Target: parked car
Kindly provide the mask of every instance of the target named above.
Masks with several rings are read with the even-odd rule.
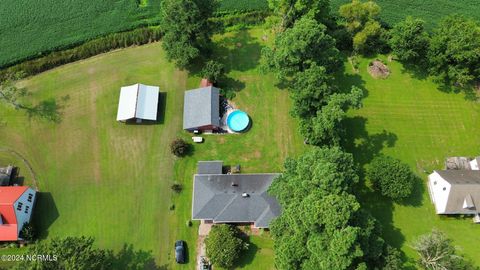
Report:
[[[175,243],[175,256],[176,262],[181,264],[184,263],[185,263],[185,252],[186,254],[185,247],[185,242],[182,240],[177,240]]]

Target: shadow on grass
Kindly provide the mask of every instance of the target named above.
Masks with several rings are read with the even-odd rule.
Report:
[[[216,57],[216,60],[220,62],[224,65],[226,73],[233,71],[247,71],[256,68],[259,64],[261,56],[261,51],[262,47],[256,38],[252,37],[248,30],[236,31],[233,36],[225,36],[215,42],[213,49],[213,53]]]
[[[64,107],[63,102],[58,102],[56,99],[52,98],[50,99],[44,100],[40,102],[36,105],[32,107],[26,107],[26,111],[30,119],[31,118],[36,118],[46,120],[50,122],[56,123],[60,123],[62,120],[62,113],[61,111]]]
[[[237,261],[236,265],[237,267],[242,268],[246,267],[249,265],[254,261],[255,257],[260,250],[258,246],[251,242],[249,242],[248,250],[244,251],[241,256]]]
[[[32,221],[35,225],[38,235],[39,239],[44,239],[48,237],[49,227],[59,218],[59,213],[55,203],[53,197],[50,192],[38,192],[37,194],[35,207]]]
[[[112,261],[112,269],[124,270],[133,269],[158,270],[166,270],[168,269],[167,265],[160,266],[156,265],[155,260],[151,253],[143,250],[135,250],[131,244],[125,244],[122,248],[118,253],[113,256]]]

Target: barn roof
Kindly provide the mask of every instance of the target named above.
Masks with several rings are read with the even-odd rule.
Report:
[[[117,121],[124,121],[135,118],[139,119],[152,120],[156,120],[157,116],[159,93],[159,87],[155,86],[151,86],[140,84],[133,84],[135,85],[126,86],[121,88],[118,110],[117,115]]]

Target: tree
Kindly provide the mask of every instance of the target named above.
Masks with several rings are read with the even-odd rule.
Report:
[[[279,80],[291,80],[298,72],[302,72],[308,69],[314,65],[325,67],[329,73],[333,73],[341,67],[341,61],[339,56],[339,52],[335,47],[335,40],[326,33],[326,27],[315,20],[305,17],[295,22],[293,27],[286,30],[278,35],[275,39],[274,48],[265,47],[262,51],[262,60],[264,68],[273,71]]]
[[[20,237],[25,240],[28,241],[33,241],[36,235],[36,233],[35,229],[31,223],[30,222],[26,222],[23,226],[21,231],[20,232]]]
[[[213,83],[217,83],[219,79],[223,76],[225,71],[224,69],[224,65],[216,61],[212,60],[209,60],[205,65],[201,72],[201,77],[206,78]]]
[[[327,73],[326,68],[313,64],[311,67],[304,71],[299,73],[295,76],[293,86],[291,90],[292,96],[294,102],[293,111],[295,115],[301,118],[309,118],[315,116],[318,110],[327,103],[328,98],[333,92],[332,86],[333,82],[333,76]]]
[[[451,15],[442,20],[432,36],[428,53],[428,58],[430,66],[430,72],[439,80],[443,82],[447,85],[453,86],[457,85],[462,87],[466,86],[480,77],[480,27],[478,23],[471,19],[467,19],[460,15]]]
[[[429,42],[429,37],[425,30],[424,21],[419,19],[414,19],[409,16],[405,19],[406,20],[396,24],[390,32],[391,36],[389,43],[394,54],[402,61],[414,63],[418,63],[420,61],[424,61],[428,50]]]
[[[112,257],[112,253],[109,251],[93,248],[94,238],[82,237],[66,237],[68,238],[61,239],[55,238],[49,241],[41,241],[29,246],[26,254],[43,255],[50,255],[50,260],[25,260],[18,264],[17,269],[27,270],[58,269],[74,269],[81,270],[110,269]]]
[[[343,94],[336,93],[330,96],[327,104],[318,111],[316,116],[308,119],[302,119],[300,125],[300,131],[309,144],[318,145],[338,145],[343,134],[344,130],[341,126],[342,121],[346,118],[346,111],[350,108],[359,108],[361,105],[361,100],[363,97],[363,91],[353,85],[351,93]]]
[[[241,254],[242,251],[248,249],[248,244],[240,237],[240,233],[239,229],[233,226],[225,224],[219,225],[214,225],[205,241],[206,247],[206,253],[212,264],[220,267],[228,269],[232,267]]]
[[[296,159],[286,159],[284,173],[275,180],[268,191],[277,198],[282,208],[282,214],[271,223],[270,227],[275,247],[275,266],[279,269],[362,269],[367,269],[371,261],[376,261],[382,252],[384,243],[380,237],[378,223],[369,215],[362,211],[356,197],[351,194],[354,184],[359,181],[354,168],[352,155],[345,153],[336,147],[333,148],[315,148]]]
[[[170,61],[174,61],[178,67],[185,67],[200,55],[201,50],[205,51],[210,45],[211,41],[210,37],[213,33],[213,26],[209,20],[212,17],[217,5],[216,0],[164,0],[162,3],[162,18],[160,26],[164,34],[162,45],[166,52],[167,57]]]
[[[403,163],[399,160],[385,155],[379,155],[373,159],[367,168],[366,173],[367,178],[371,181],[374,187],[381,192],[381,194],[394,200],[399,201],[410,196],[416,178],[414,174],[410,169],[408,165]]]
[[[268,5],[275,15],[279,17],[280,21],[280,27],[282,30],[293,26],[295,22],[301,18],[306,15],[322,23],[326,23],[331,19],[330,10],[330,2],[327,0],[268,0]]]
[[[172,142],[170,146],[172,154],[173,154],[178,157],[182,157],[188,154],[189,150],[190,152],[191,145],[183,139],[177,138]]]
[[[384,264],[382,268],[384,270],[401,270],[403,269],[403,265],[401,257],[401,254],[399,250],[390,246],[386,246],[386,254],[384,258]]]
[[[465,260],[460,256],[455,253],[455,248],[450,239],[448,239],[444,233],[434,229],[431,233],[420,236],[414,243],[413,247],[418,253],[420,257],[418,264],[425,269],[432,270],[460,270],[475,269],[476,267],[472,266],[469,262]]]
[[[28,108],[19,100],[23,97],[26,96],[28,92],[27,92],[26,88],[19,88],[16,86],[16,82],[15,77],[9,76],[9,78],[5,79],[6,80],[0,82],[0,101],[2,101],[12,106],[16,109],[24,109]]]
[[[376,47],[380,45],[382,46],[382,36],[385,32],[378,21],[378,16],[380,12],[380,7],[373,1],[362,2],[361,0],[353,0],[352,2],[341,6],[339,10],[340,15],[345,21],[345,26],[353,38],[353,47],[356,52],[367,52],[376,51]]]

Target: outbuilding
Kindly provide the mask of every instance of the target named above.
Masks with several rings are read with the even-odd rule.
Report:
[[[217,130],[220,128],[220,91],[217,87],[210,86],[200,88],[191,90],[185,92],[184,101],[183,129],[192,132],[196,130],[202,131]]]
[[[135,120],[138,122],[145,120],[157,121],[157,117],[159,96],[159,87],[140,84],[133,84],[135,85],[125,86],[121,88],[117,116],[117,121],[125,122],[129,120]]]

